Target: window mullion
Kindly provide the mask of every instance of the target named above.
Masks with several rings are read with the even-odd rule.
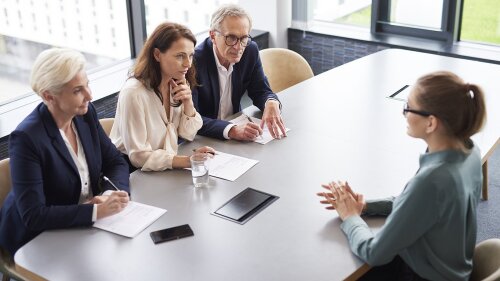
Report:
[[[449,11],[452,16],[453,17],[449,20],[453,23],[450,27],[451,38],[449,39],[451,40],[450,45],[459,41],[460,39],[460,34],[462,22],[463,10],[463,4],[464,0],[449,0],[451,3]]]
[[[127,10],[130,38],[131,58],[136,58],[142,48],[145,41],[147,37],[146,28],[145,9],[144,0],[127,0]]]

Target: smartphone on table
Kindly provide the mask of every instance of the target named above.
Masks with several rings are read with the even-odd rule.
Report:
[[[156,231],[151,232],[150,235],[154,243],[156,244],[168,241],[180,239],[186,237],[193,236],[194,234],[192,230],[188,224],[178,226],[164,229]]]

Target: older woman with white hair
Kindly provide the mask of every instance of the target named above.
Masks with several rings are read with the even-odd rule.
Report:
[[[90,226],[98,219],[120,212],[128,203],[129,180],[128,165],[101,127],[94,108],[90,102],[92,98],[88,80],[85,70],[85,59],[81,53],[68,49],[54,48],[42,52],[37,58],[32,69],[31,80],[32,89],[44,100],[18,126],[10,135],[9,150],[12,181],[12,190],[7,196],[0,213],[0,246],[13,255],[19,248],[44,230],[73,227]],[[101,175],[107,176],[120,190],[111,192],[115,188],[108,182],[101,182]]]

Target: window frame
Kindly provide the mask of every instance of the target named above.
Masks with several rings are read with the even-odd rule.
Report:
[[[463,4],[465,0],[443,0],[443,7],[441,19],[441,26],[440,30],[436,30],[407,26],[389,22],[390,16],[390,5],[391,0],[372,0],[370,25],[369,30],[365,35],[354,34],[352,39],[358,39],[371,38],[370,41],[378,41],[379,38],[402,37],[419,40],[423,39],[434,43],[430,45],[439,45],[444,50],[452,51],[463,48],[460,44],[466,44],[468,49],[471,44],[481,49],[485,45],[490,45],[487,43],[461,41],[460,36],[463,13]],[[312,12],[314,8],[312,0],[292,0],[292,28],[296,28],[315,32],[317,30],[324,30],[324,27],[317,28],[312,24],[314,21]],[[337,31],[341,34],[349,33],[349,30],[353,28],[347,25],[342,32],[341,24],[331,23],[330,24],[335,32],[329,34],[334,35]],[[478,57],[481,60],[491,61],[491,60]],[[494,49],[497,45],[491,45]]]
[[[375,35],[386,35],[391,34],[408,36],[433,40],[441,41],[450,46],[459,41],[459,37],[462,13],[462,4],[463,0],[443,0],[443,8],[441,18],[441,26],[440,31],[422,28],[412,27],[390,23],[391,0],[372,0],[371,33]]]
[[[389,0],[371,0],[372,7],[369,27],[360,27],[335,23],[327,23],[314,20],[312,13],[314,9],[313,0],[292,0],[292,24],[291,28],[319,34],[386,46],[393,48],[400,48],[449,56],[496,64],[500,64],[498,56],[500,52],[500,44],[493,44],[485,42],[462,41],[460,37],[463,18],[464,0],[443,0],[443,11],[442,22],[443,30],[439,31],[407,27],[392,26],[383,23],[383,19],[387,19],[389,15]]]
[[[142,48],[147,37],[146,24],[145,7],[144,0],[126,0],[127,8],[127,12],[129,28],[130,36],[129,34],[130,41],[131,59],[135,59],[140,52]]]

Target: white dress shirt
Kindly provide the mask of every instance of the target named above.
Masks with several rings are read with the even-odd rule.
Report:
[[[178,136],[190,141],[193,140],[197,132],[202,127],[202,118],[197,111],[193,117],[184,114],[184,103],[177,107],[170,107],[170,118],[167,118],[166,112],[164,106],[153,90],[146,88],[141,82],[134,78],[129,78],[121,90],[119,95],[115,120],[110,135],[111,140],[121,152],[128,155],[131,162],[135,167],[142,167],[142,171],[160,171],[168,169],[172,169],[172,161],[178,150]]]
[[[77,167],[81,182],[81,191],[79,200],[79,204],[82,204],[89,200],[93,197],[92,190],[90,187],[90,178],[88,166],[86,159],[84,150],[82,145],[80,141],[79,135],[77,131],[73,122],[72,121],[71,127],[76,136],[77,146],[77,154],[73,149],[63,130],[59,129],[61,135],[70,153],[72,159]],[[93,207],[92,222],[96,221],[97,211],[95,203]]]
[[[216,47],[214,44],[213,49],[216,64],[218,72],[219,83],[220,95],[220,101],[219,106],[218,119],[226,120],[229,116],[233,115],[232,96],[232,75],[234,63],[231,63],[227,69],[219,61],[216,51]],[[223,130],[223,136],[227,139],[229,139],[229,131],[235,124],[230,124]]]

